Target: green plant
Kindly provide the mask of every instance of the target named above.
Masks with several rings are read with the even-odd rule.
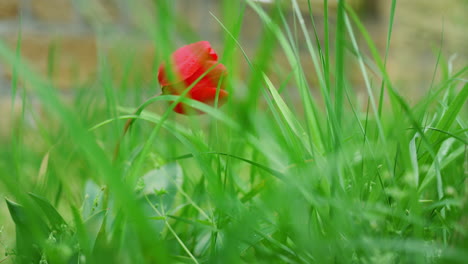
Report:
[[[223,4],[223,16],[210,16],[225,36],[220,60],[229,71],[226,88],[230,95],[225,106],[219,109],[175,95],[162,95],[148,100],[139,111],[134,111],[139,104],[159,91],[155,88],[156,78],[148,83],[117,83],[104,48],[100,52],[100,70],[96,80],[78,89],[68,105],[50,81],[36,74],[18,53],[9,49],[0,40],[0,59],[13,67],[13,95],[21,94],[23,110],[11,137],[0,150],[0,191],[8,196],[7,205],[16,230],[16,248],[12,259],[20,263],[347,263],[391,263],[462,262],[467,259],[468,237],[466,230],[468,215],[468,191],[466,187],[467,143],[466,102],[468,97],[467,66],[441,77],[416,104],[409,104],[385,70],[396,1],[392,1],[386,51],[383,59],[358,16],[344,1],[339,1],[335,25],[329,24],[327,2],[324,6],[324,36],[319,34],[315,23],[308,29],[305,20],[315,21],[309,1],[309,17],[304,17],[296,0],[291,1],[294,24],[288,23],[286,7],[278,2],[266,9],[257,2],[249,0],[242,2],[225,0]],[[134,11],[133,17],[142,19],[141,29],[158,49],[158,62],[167,61],[173,50],[173,39],[180,35],[189,43],[198,39],[173,29],[180,21],[171,6],[163,1],[155,1],[156,9]],[[244,50],[240,34],[246,9],[255,12],[262,22],[263,30],[259,38],[258,52],[250,55]],[[347,79],[346,71],[350,61],[357,62],[364,81],[367,103],[360,105],[356,92]],[[172,110],[180,101],[207,114],[199,116],[178,116]],[[130,132],[122,140],[119,158],[113,161],[114,146],[120,139],[124,123],[130,119],[136,120]],[[271,54],[280,49],[289,63],[288,67],[276,64]],[[45,118],[35,111],[33,102],[39,102],[46,111]],[[240,76],[239,67],[248,67],[248,75]],[[304,60],[312,61],[313,69],[303,67]],[[26,116],[34,121],[35,126],[28,125]],[[8,221],[6,216],[0,215],[0,223]],[[22,80],[24,89],[19,89],[18,80]],[[311,82],[309,76],[314,74],[316,82]],[[104,30],[96,32],[106,37]]]

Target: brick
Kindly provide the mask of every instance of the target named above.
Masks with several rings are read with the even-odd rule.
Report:
[[[42,21],[51,23],[56,22],[72,22],[74,19],[74,12],[73,8],[72,1],[68,0],[32,0],[31,3],[32,7],[31,7],[33,15],[38,19]]]
[[[17,16],[19,11],[18,0],[1,0],[0,3],[0,20],[13,18]]]
[[[118,7],[116,5],[115,0],[92,0],[90,1],[81,1],[77,4],[78,10],[80,14],[87,22],[94,23],[105,23],[103,24],[117,22],[120,16]]]
[[[119,39],[108,44],[107,52],[107,57],[111,67],[113,78],[113,80],[117,87],[119,87],[125,76],[125,78],[129,85],[136,84],[148,83],[156,80],[157,71],[159,62],[155,60],[156,56],[154,45],[151,41],[137,41],[122,37]]]
[[[307,13],[309,12],[309,2],[314,13],[321,13],[323,10],[324,5],[324,1],[322,0],[298,0],[297,3],[299,8],[302,12]],[[359,8],[363,5],[364,5],[366,0],[352,0],[348,0],[345,2],[353,7],[358,8]],[[329,0],[328,3],[328,8],[331,9],[336,9],[338,6],[338,0]],[[259,2],[267,4],[274,4],[276,0],[256,0]],[[291,8],[292,6],[290,2],[288,1],[284,1],[283,7],[286,8]],[[377,1],[375,0],[367,0],[368,1]]]
[[[52,81],[57,87],[65,89],[77,84],[85,82],[95,74],[97,61],[96,48],[96,43],[93,36],[79,36],[75,37],[69,36],[45,36],[41,34],[23,33],[21,48],[21,55],[27,62],[31,64],[34,69],[44,76],[49,76],[49,60],[50,54],[54,54],[53,61]],[[8,36],[6,41],[13,50],[16,42],[16,36]],[[6,65],[2,65],[7,71],[7,77],[11,78],[12,70]]]
[[[68,36],[47,36],[36,34],[27,34],[22,37],[22,43],[21,54],[26,61],[38,72],[45,77],[49,77],[49,68],[48,63],[51,51],[55,49],[52,77],[52,82],[60,89],[69,89],[74,86],[82,84],[90,80],[96,76],[97,68],[97,50],[96,41],[93,36],[76,37]],[[147,83],[155,80],[159,61],[155,61],[155,51],[153,43],[149,41],[140,41],[132,40],[124,36],[121,36],[107,42],[103,43],[104,47],[103,52],[108,63],[111,68],[112,80],[118,87],[125,75],[126,80],[130,83]],[[7,42],[13,51],[16,41],[16,36],[8,36]],[[7,70],[6,77],[11,80],[13,70],[6,65],[0,65]]]
[[[19,117],[21,113],[21,110],[22,106],[20,101],[16,102],[14,107],[12,107],[12,102],[10,97],[6,96],[0,96],[0,111],[2,114],[2,118],[0,118],[0,142],[8,136],[10,135],[12,127],[13,121],[15,119]]]

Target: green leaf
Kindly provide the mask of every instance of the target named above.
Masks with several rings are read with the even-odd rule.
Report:
[[[412,173],[414,177],[414,182],[413,180],[414,186],[418,186],[419,182],[419,173],[418,156],[416,144],[416,141],[419,136],[417,133],[410,142],[409,145],[409,152],[411,163],[412,169]]]
[[[102,210],[92,216],[84,222],[85,228],[86,228],[89,248],[92,250],[94,247],[97,238],[99,233],[101,230],[102,225],[107,212],[107,210]]]
[[[44,198],[35,194],[29,192],[29,196],[38,204],[40,208],[47,218],[52,228],[59,228],[63,225],[66,225],[66,223],[62,216],[58,213],[56,209]]]
[[[103,210],[95,214],[90,217],[84,222],[80,216],[79,211],[75,208],[72,209],[73,215],[76,228],[76,237],[75,237],[78,241],[80,246],[85,254],[89,255],[92,251],[96,242],[96,240],[101,230],[107,211]]]
[[[165,165],[157,169],[152,170],[148,172],[141,178],[142,180],[143,187],[140,193],[149,197],[151,201],[155,203],[158,207],[164,206],[165,211],[169,210],[171,207],[178,190],[182,186],[183,180],[183,174],[182,169],[177,162],[173,162]]]
[[[87,240],[87,235],[85,226],[81,217],[79,211],[76,207],[72,207],[72,213],[75,225],[76,232],[75,233],[75,237],[74,237],[78,242],[80,246],[85,252],[89,252],[89,248],[87,244],[88,238]]]
[[[307,137],[307,135],[304,130],[300,123],[280,95],[267,75],[263,74],[263,77],[265,81],[266,85],[266,86],[271,94],[275,103],[283,116],[283,117],[288,124],[289,126],[297,137],[302,139]]]
[[[27,222],[28,216],[27,218],[26,212],[24,207],[12,201],[7,198],[5,198],[5,200],[11,216],[13,220],[16,225],[20,225],[27,224],[28,220]]]
[[[444,141],[436,156],[436,158],[429,169],[429,170],[419,187],[420,192],[424,190],[434,179],[437,179],[437,185],[439,197],[444,195],[441,195],[442,189],[442,179],[440,173],[445,167],[458,158],[464,154],[465,150],[465,146],[462,146],[456,149],[455,150],[451,149],[455,140],[456,139],[450,138]]]
[[[441,118],[435,128],[442,131],[448,131],[452,125],[461,110],[463,106],[468,100],[468,84],[465,85],[455,98],[448,108],[443,114]],[[440,133],[433,132],[430,138],[432,143],[438,142],[444,135]]]
[[[40,247],[46,239],[49,232],[47,226],[42,219],[34,214],[32,210],[28,210],[23,206],[5,198],[9,212],[16,226],[16,240],[17,262],[20,263],[32,263],[30,262],[38,263],[40,256]]]

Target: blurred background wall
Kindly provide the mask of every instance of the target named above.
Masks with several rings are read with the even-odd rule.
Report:
[[[138,61],[139,72],[133,76],[143,82],[150,82],[154,77],[158,61],[154,59],[157,49],[149,39],[145,38],[144,27],[139,24],[145,10],[151,15],[151,3],[160,1],[96,0],[0,0],[0,38],[14,50],[21,31],[21,54],[40,73],[51,78],[59,89],[67,91],[93,80],[98,70],[98,49],[105,47],[111,62],[115,56],[117,78],[123,70],[119,68],[119,60],[128,52],[135,56],[134,60]],[[442,59],[453,63],[454,70],[466,65],[468,58],[468,0],[458,0],[431,1],[425,0],[399,0],[397,4],[388,67],[390,75],[405,96],[416,97],[427,89],[431,81],[443,32]],[[191,40],[205,39],[211,41],[218,51],[222,49],[223,30],[209,12],[213,13],[222,20],[222,0],[176,0],[170,1],[180,22],[173,27],[192,36]],[[391,0],[348,0],[359,13],[381,51],[385,50],[385,45]],[[240,40],[249,55],[256,54],[255,46],[262,27],[258,16],[252,10],[246,9]],[[9,110],[9,95],[11,87],[12,67],[0,61],[0,106]],[[323,0],[312,0],[312,8],[319,31],[322,31],[323,17]],[[358,90],[363,84],[357,68],[351,65],[348,70],[349,79]],[[338,0],[329,0],[331,28],[333,25],[333,16]],[[275,64],[287,64],[286,60],[279,50],[275,56]],[[304,13],[308,17],[307,0],[298,0]],[[95,33],[100,30],[107,36],[112,36],[105,40],[99,39]],[[303,61],[306,72],[309,67],[312,73],[312,62],[308,59]],[[294,17],[291,11],[287,11],[287,18],[292,25]],[[305,47],[301,51],[305,58],[309,58]],[[5,127],[8,120],[2,119],[0,127]],[[266,9],[270,5],[268,0],[262,0]],[[290,5],[290,1],[284,0],[286,11]],[[306,19],[309,29],[312,30],[310,19]],[[302,38],[302,34],[298,34],[298,39]]]

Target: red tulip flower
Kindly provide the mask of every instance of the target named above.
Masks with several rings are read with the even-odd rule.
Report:
[[[228,94],[224,89],[224,85],[223,81],[227,73],[224,65],[218,62],[218,56],[212,48],[209,42],[205,41],[195,43],[184,46],[175,51],[171,56],[170,66],[170,70],[173,76],[169,76],[167,65],[163,64],[160,67],[158,73],[158,79],[163,91],[163,94],[180,95],[189,87],[193,85],[186,95],[187,97],[204,103],[213,106],[218,92],[218,105],[220,106],[226,101]],[[200,113],[183,103],[178,103],[174,111],[181,114]],[[196,82],[200,77],[200,81]]]

